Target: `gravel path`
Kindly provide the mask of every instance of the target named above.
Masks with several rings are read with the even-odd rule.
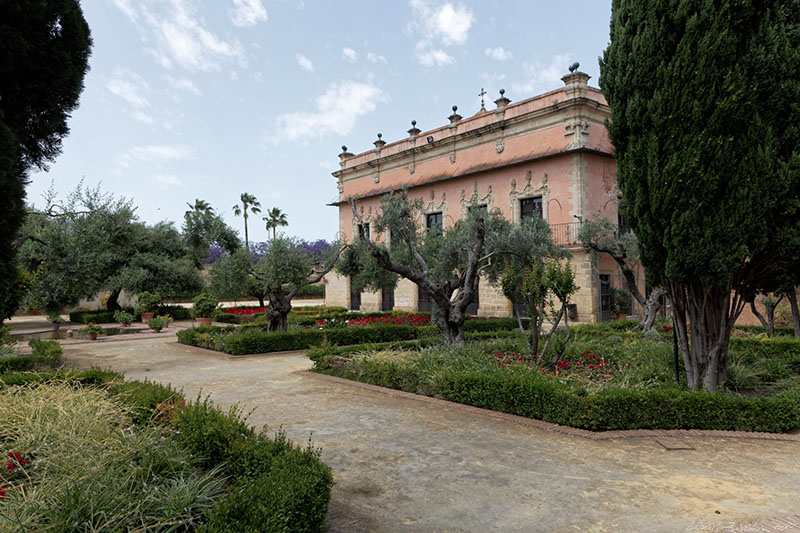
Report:
[[[691,437],[669,439],[670,450],[653,438],[595,441],[557,434],[476,413],[335,383],[296,372],[312,366],[302,352],[238,358],[177,344],[173,338],[157,338],[64,346],[67,362],[81,368],[95,365],[123,372],[129,379],[148,379],[182,388],[189,399],[202,391],[224,407],[238,402],[250,412],[250,423],[274,430],[281,425],[294,440],[304,443],[311,434],[315,445],[323,447],[322,459],[334,468],[335,483],[328,531],[446,532],[531,531],[650,531],[729,530],[759,521],[758,531],[764,531],[765,520],[800,514],[800,443]]]

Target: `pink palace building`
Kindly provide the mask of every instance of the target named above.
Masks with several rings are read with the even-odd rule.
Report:
[[[621,196],[616,183],[616,162],[604,123],[609,117],[609,108],[601,90],[588,86],[589,75],[578,71],[563,76],[564,87],[513,104],[502,89],[493,109],[482,107],[474,116],[462,118],[455,107],[447,125],[422,133],[413,122],[406,138],[388,144],[378,136],[373,149],[355,155],[344,149],[339,156],[341,169],[333,173],[338,185],[338,200],[329,205],[339,208],[339,235],[349,243],[360,229],[347,199],[358,197],[358,207],[367,225],[378,214],[382,194],[406,187],[411,198],[423,198],[424,206],[419,225],[449,227],[464,216],[473,202],[516,223],[526,217],[542,217],[550,223],[555,243],[570,248],[579,291],[573,298],[572,318],[582,322],[595,322],[617,317],[610,317],[611,288],[625,286],[612,258],[601,256],[596,261],[574,240],[582,217],[602,216],[619,223],[620,231],[627,230],[624,216],[620,214]],[[391,310],[428,311],[432,304],[411,280],[401,279],[396,290],[373,293],[351,291],[348,279],[331,272],[326,279],[326,305],[365,311]],[[469,312],[482,316],[511,316],[513,307],[500,290],[481,278],[478,298]]]

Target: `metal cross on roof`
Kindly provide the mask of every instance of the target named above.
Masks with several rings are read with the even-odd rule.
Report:
[[[485,108],[485,106],[484,97],[487,93],[484,88],[481,88],[481,93],[480,91],[479,95],[481,99],[481,108]]]

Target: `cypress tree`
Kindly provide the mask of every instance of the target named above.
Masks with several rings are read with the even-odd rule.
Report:
[[[725,382],[730,331],[746,303],[752,301],[758,288],[772,289],[782,272],[800,268],[797,259],[800,212],[800,25],[800,0],[613,0],[610,42],[600,62],[601,84],[612,111],[608,129],[618,160],[618,184],[626,198],[631,224],[642,245],[642,260],[649,273],[660,279],[669,292],[675,326],[679,336],[689,388],[714,391]]]
[[[24,216],[25,187],[29,170],[33,168],[43,169],[61,152],[61,140],[69,131],[66,123],[70,113],[77,106],[88,64],[91,42],[90,33],[78,0],[0,1],[0,320],[9,316],[16,310],[18,281],[15,245]]]

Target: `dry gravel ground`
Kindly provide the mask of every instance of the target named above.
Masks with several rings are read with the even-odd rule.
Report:
[[[281,426],[299,443],[312,436],[314,444],[323,447],[322,459],[334,468],[335,483],[328,531],[444,532],[533,531],[725,531],[800,531],[792,526],[745,526],[760,521],[800,514],[800,443],[759,440],[686,437],[669,440],[674,450],[667,449],[652,438],[594,441],[553,433],[476,413],[376,392],[296,373],[312,366],[302,352],[238,358],[177,344],[174,338],[157,338],[64,346],[67,362],[81,368],[95,365],[123,372],[129,379],[148,379],[182,388],[190,399],[202,391],[224,407],[238,402],[251,413],[250,423],[275,429]]]

